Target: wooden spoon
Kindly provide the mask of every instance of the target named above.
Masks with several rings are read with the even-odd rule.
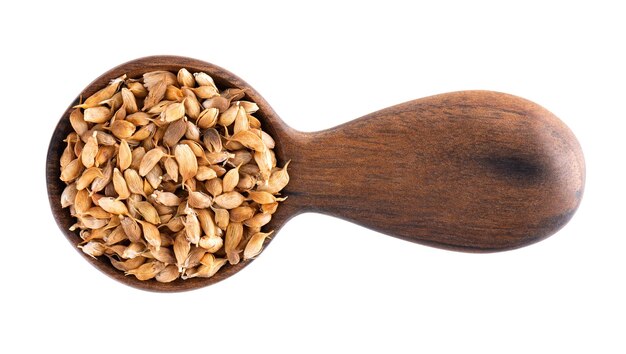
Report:
[[[569,221],[579,205],[584,190],[585,168],[582,151],[575,137],[565,124],[548,111],[535,103],[507,94],[485,91],[471,91],[442,94],[408,102],[379,111],[330,129],[312,133],[299,132],[286,125],[263,98],[249,85],[233,74],[215,65],[189,58],[170,56],[154,56],[131,61],[109,70],[86,87],[70,106],[76,105],[80,97],[88,97],[113,79],[125,73],[132,78],[154,70],[178,71],[181,67],[210,74],[220,88],[235,87],[245,89],[248,100],[256,102],[261,109],[256,115],[276,142],[275,154],[281,166],[289,159],[291,180],[283,193],[289,198],[280,205],[267,229],[279,230],[291,217],[306,212],[316,212],[342,218],[391,236],[426,245],[459,251],[488,252],[514,249],[539,241],[553,234]],[[62,209],[59,200],[65,184],[60,180],[59,159],[64,147],[63,140],[71,130],[68,108],[59,121],[50,143],[47,158],[46,175],[50,205],[60,228],[75,249],[81,240],[76,232],[67,231],[74,222],[67,209]],[[78,251],[95,267],[117,280],[133,287],[155,291],[182,291],[206,286],[227,278],[244,268],[250,261],[224,267],[213,278],[180,280],[165,284],[154,281],[140,281],[113,268],[106,260],[94,259]]]

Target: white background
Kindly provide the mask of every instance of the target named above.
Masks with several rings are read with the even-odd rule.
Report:
[[[409,6],[391,1],[348,4],[313,2],[307,5],[207,1],[197,5],[179,1],[136,3],[132,1],[87,2],[65,5],[55,2],[9,1],[0,8],[1,64],[2,234],[0,324],[0,353],[60,350],[64,352],[191,352],[287,352],[566,353],[624,353],[626,349],[626,234],[624,230],[625,170],[624,116],[626,71],[624,10],[605,1],[549,3],[545,2],[436,2]],[[159,294],[136,290],[115,282],[88,265],[65,240],[49,212],[44,179],[45,156],[49,139],[60,115],[75,96],[95,77],[124,61],[155,54],[173,54],[198,58],[227,68],[254,86],[290,126],[307,131],[324,129],[396,103],[443,92],[468,89],[489,89],[520,95],[546,107],[562,119],[579,138],[587,161],[587,186],[582,205],[570,223],[555,236],[527,248],[496,254],[465,254],[434,249],[394,239],[330,217],[308,214],[292,219],[258,260],[238,275],[216,285],[187,293]]]

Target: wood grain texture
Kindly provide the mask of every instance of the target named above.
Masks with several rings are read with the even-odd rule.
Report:
[[[317,212],[339,217],[402,239],[448,249],[479,252],[513,249],[538,241],[554,233],[570,219],[580,202],[584,188],[585,170],[581,149],[571,131],[550,112],[531,102],[511,95],[484,91],[457,92],[420,99],[385,109],[328,130],[314,133],[298,132],[286,125],[263,98],[249,85],[233,74],[217,66],[194,59],[170,56],[159,56],[138,59],[111,69],[89,85],[70,105],[104,87],[108,81],[125,73],[130,77],[139,77],[145,72],[156,70],[176,71],[182,67],[209,73],[221,88],[236,87],[245,89],[247,98],[261,107],[257,115],[265,129],[276,141],[275,151],[280,166],[290,159],[291,181],[283,192],[290,197],[279,207],[267,229],[279,230],[291,217],[304,212]],[[71,130],[68,108],[61,118],[52,136],[47,156],[46,175],[50,206],[59,226],[74,248],[80,241],[78,233],[67,231],[73,221],[67,209],[62,209],[58,200],[65,184],[59,179],[59,158],[64,147],[62,140]],[[113,268],[107,260],[95,260],[79,251],[87,261],[114,279],[137,288],[154,291],[184,291],[209,285],[229,277],[247,266],[251,261],[225,267],[212,278],[181,280],[165,284],[154,281],[141,282]]]

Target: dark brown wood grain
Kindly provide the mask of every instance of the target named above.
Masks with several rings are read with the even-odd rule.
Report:
[[[530,244],[553,234],[571,218],[581,200],[585,178],[584,160],[579,144],[569,129],[551,113],[534,103],[511,95],[485,91],[473,91],[444,94],[416,100],[385,109],[328,130],[314,133],[297,132],[286,125],[259,94],[240,78],[217,66],[198,60],[180,57],[158,56],[134,60],[110,70],[90,84],[69,106],[76,104],[79,97],[88,97],[112,79],[125,73],[130,77],[138,77],[145,72],[156,70],[176,71],[182,67],[209,73],[220,88],[235,87],[246,89],[247,98],[259,104],[258,116],[265,128],[276,140],[276,155],[280,165],[291,159],[291,181],[283,193],[290,197],[281,205],[267,229],[279,230],[291,217],[304,212],[318,212],[342,218],[395,237],[427,245],[449,249],[476,252],[507,250]],[[59,177],[59,158],[64,146],[62,141],[70,131],[68,108],[61,118],[52,136],[47,156],[46,175],[50,205],[59,226],[74,248],[80,241],[78,234],[67,230],[73,221],[67,210],[60,207],[59,198],[64,186]],[[127,277],[112,267],[106,259],[93,259],[78,251],[95,267],[117,280],[140,289],[156,291],[183,291],[212,284],[229,277],[244,268],[250,261],[225,267],[212,278],[181,280],[166,284]]]

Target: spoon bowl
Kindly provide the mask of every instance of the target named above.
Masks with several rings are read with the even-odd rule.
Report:
[[[304,212],[318,212],[345,219],[394,237],[430,246],[466,252],[490,252],[514,249],[539,241],[553,234],[569,221],[579,205],[584,188],[585,168],[582,152],[574,135],[558,118],[537,104],[515,96],[487,91],[466,91],[433,96],[390,107],[328,130],[310,133],[296,131],[285,124],[262,97],[248,84],[233,74],[217,66],[199,60],[173,56],[154,56],[134,60],[111,69],[92,82],[74,99],[57,124],[48,149],[46,169],[49,202],[58,225],[68,240],[88,262],[109,276],[127,285],[144,290],[169,292],[190,290],[213,284],[229,277],[247,266],[252,260],[225,266],[211,278],[178,279],[173,282],[140,281],[117,270],[105,259],[94,259],[75,247],[82,241],[77,232],[68,231],[74,221],[68,209],[62,209],[59,200],[65,185],[60,179],[59,159],[65,146],[63,140],[72,129],[68,118],[72,108],[83,97],[89,97],[112,79],[124,74],[136,79],[146,72],[163,70],[175,72],[184,67],[193,72],[207,72],[219,88],[244,88],[247,99],[260,106],[256,116],[276,142],[275,153],[280,167],[290,160],[290,182],[282,193],[289,198],[282,203],[265,229],[278,231],[290,218]]]

